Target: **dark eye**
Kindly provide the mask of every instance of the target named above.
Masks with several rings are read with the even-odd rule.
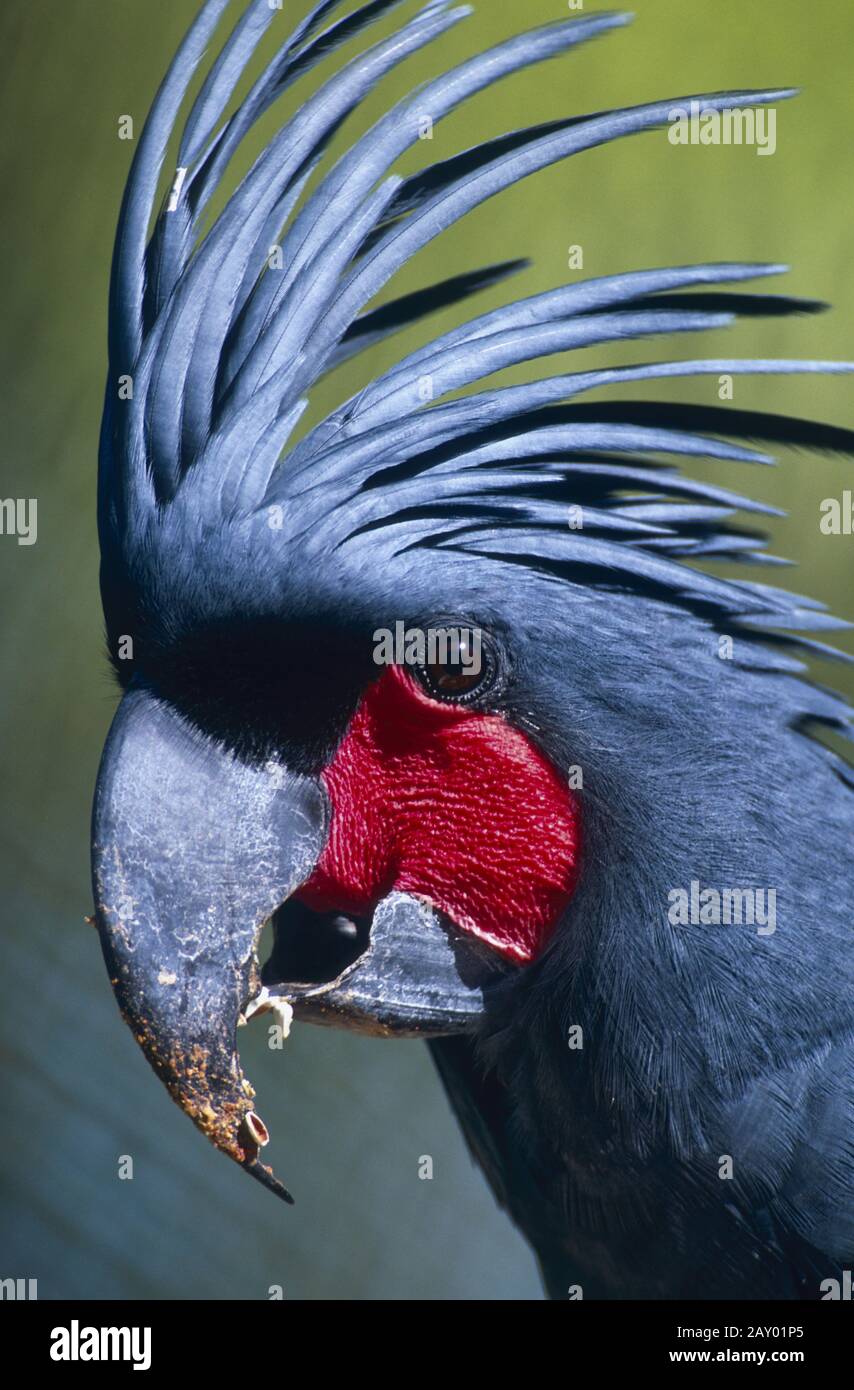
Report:
[[[496,654],[492,642],[482,630],[476,627],[449,626],[426,629],[426,659],[423,664],[416,665],[413,672],[428,695],[435,699],[458,704],[466,704],[483,697],[495,685],[498,669]]]

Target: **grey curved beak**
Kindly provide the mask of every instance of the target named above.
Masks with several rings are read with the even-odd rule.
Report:
[[[92,871],[97,923],[108,973],[122,1013],[147,1058],[176,1101],[212,1142],[273,1189],[281,1187],[257,1158],[268,1134],[252,1106],[254,1092],[242,1073],[236,1049],[236,1028],[244,1009],[260,988],[257,946],[262,927],[271,914],[311,872],[326,836],[327,808],[320,786],[279,767],[249,768],[200,735],[174,711],[145,692],[132,690],[123,697],[108,736],[97,781],[92,826]]]
[[[267,1008],[292,1009],[297,1018],[388,1036],[434,1036],[470,1030],[484,1011],[484,992],[508,970],[492,953],[416,899],[394,892],[380,903],[368,924],[318,918],[293,897],[311,874],[327,838],[330,810],[320,782],[296,775],[277,762],[254,768],[238,760],[145,690],[130,689],[120,703],[104,749],[93,808],[92,861],[95,918],[109,975],[121,1012],[150,1063],[180,1107],[219,1149],[288,1201],[289,1193],[257,1156],[270,1136],[253,1106],[254,1093],[241,1068],[236,1043],[238,1025]],[[272,916],[275,946],[262,972],[257,956],[261,930]]]

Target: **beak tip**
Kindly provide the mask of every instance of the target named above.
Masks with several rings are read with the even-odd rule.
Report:
[[[271,1168],[261,1163],[256,1157],[245,1160],[242,1165],[247,1172],[267,1189],[279,1197],[288,1205],[294,1205],[294,1199],[292,1195],[280,1180],[276,1177]]]

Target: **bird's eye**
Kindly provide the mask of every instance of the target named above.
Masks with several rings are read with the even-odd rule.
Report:
[[[414,673],[425,692],[432,698],[450,703],[465,704],[481,699],[495,685],[498,669],[497,658],[490,639],[477,627],[451,626],[427,629],[425,660],[414,667]]]

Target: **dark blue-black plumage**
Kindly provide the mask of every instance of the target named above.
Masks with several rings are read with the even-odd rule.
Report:
[[[327,0],[293,30],[235,111],[224,113],[258,42],[281,14],[264,0],[247,5],[209,70],[179,137],[174,190],[150,229],[161,172],[188,88],[229,2],[207,0],[162,85],[138,147],[120,218],[110,300],[110,368],[100,462],[102,585],[111,653],[122,633],[134,633],[134,660],[116,668],[247,760],[280,753],[296,771],[316,771],[337,743],[370,676],[370,632],[432,612],[460,614],[498,634],[513,670],[500,710],[561,768],[582,767],[586,855],[581,885],[544,956],[494,991],[478,1034],[431,1044],[454,1105],[499,1198],[535,1245],[554,1295],[580,1285],[587,1297],[810,1297],[854,1259],[851,933],[854,803],[849,769],[813,736],[819,728],[848,729],[849,710],[835,694],[805,682],[799,656],[836,623],[819,605],[761,583],[720,579],[683,563],[704,556],[763,563],[762,535],[730,520],[773,510],[679,471],[678,459],[769,461],[758,443],[854,452],[854,434],[811,422],[720,407],[578,400],[595,387],[701,374],[845,371],[844,364],[711,359],[592,370],[441,400],[509,365],[600,343],[725,328],[741,314],[811,312],[820,305],[741,289],[784,267],[735,263],[638,271],[567,285],[473,318],[401,360],[292,444],[310,390],[336,365],[431,311],[459,301],[518,267],[499,263],[376,307],[372,301],[416,251],[476,205],[524,176],[583,149],[666,124],[672,100],[514,131],[401,180],[386,171],[417,139],[425,112],[434,122],[487,83],[624,25],[626,16],[602,14],[555,23],[482,53],[405,98],[320,176],[329,139],[382,76],[469,13],[434,1],[326,80],[270,142],[203,237],[201,222],[244,136],[278,96],[326,55],[397,6],[378,0],[323,28],[340,6]],[[668,892],[696,880],[706,886],[775,888],[777,930],[669,925]],[[703,97],[716,110],[789,97],[783,90]],[[302,679],[284,707],[278,693],[294,668]],[[567,525],[567,506],[581,507],[582,529]],[[584,1048],[567,1046],[570,1027],[582,1027]],[[733,638],[732,659],[720,659],[720,636]]]

